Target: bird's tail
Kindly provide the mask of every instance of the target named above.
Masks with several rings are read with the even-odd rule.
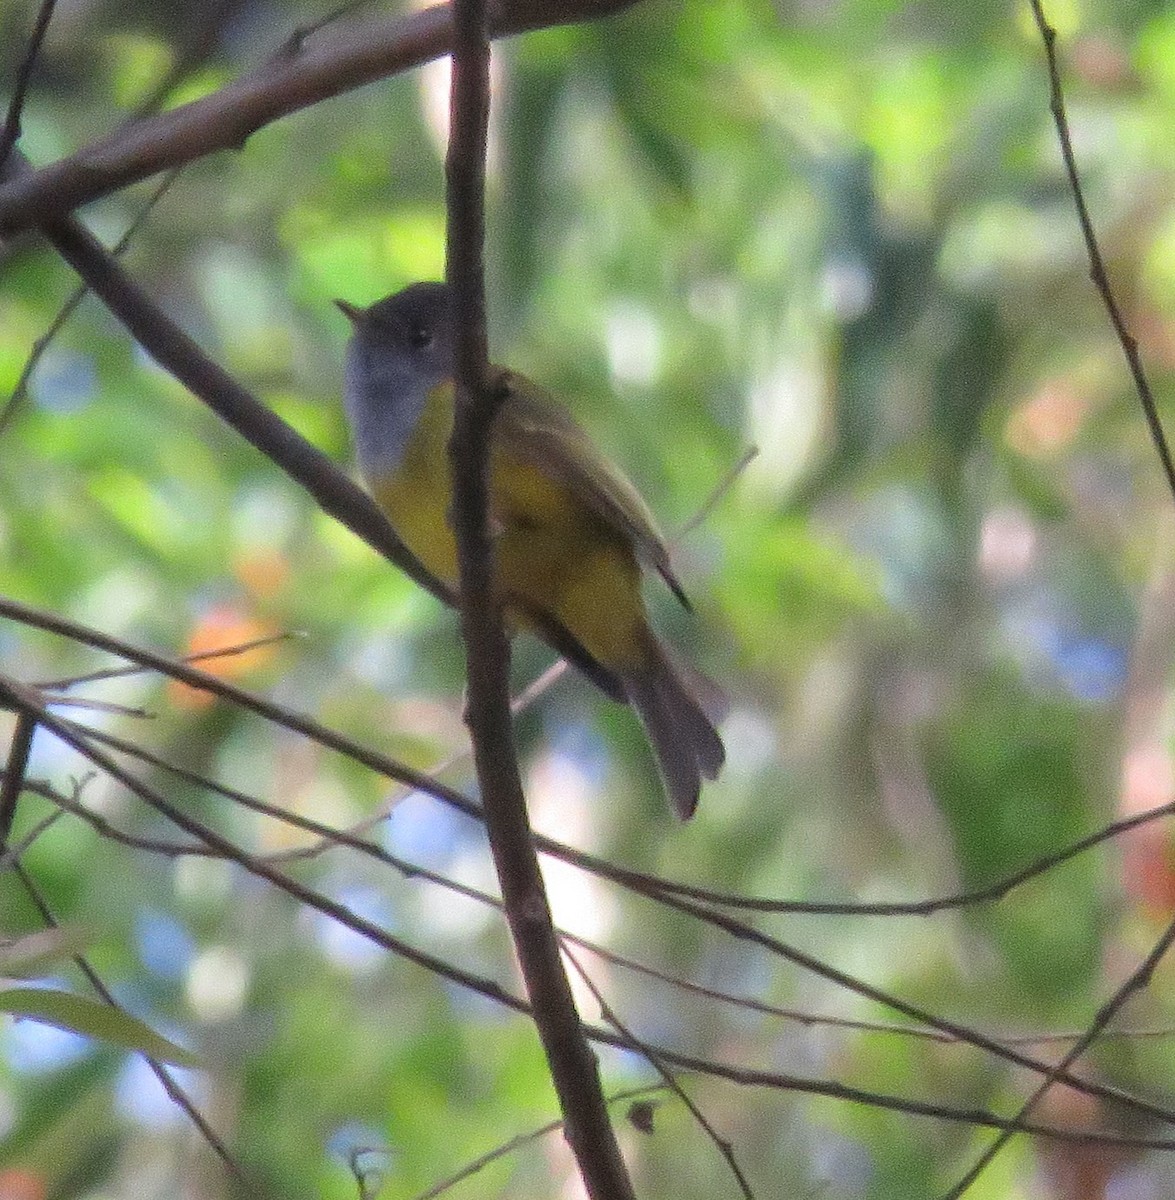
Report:
[[[726,706],[726,699],[718,686],[691,668],[673,662],[665,648],[650,635],[650,650],[647,663],[641,670],[624,675],[625,690],[645,729],[654,752],[666,792],[677,815],[683,820],[691,818],[697,806],[702,779],[714,780],[724,763],[725,749],[714,723]],[[706,710],[716,715],[713,720]]]

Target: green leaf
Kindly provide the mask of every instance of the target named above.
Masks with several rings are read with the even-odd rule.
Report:
[[[90,1037],[106,1041],[162,1061],[184,1066],[198,1066],[197,1056],[164,1038],[142,1022],[119,1009],[99,1001],[61,991],[30,988],[0,989],[0,1010],[19,1018],[27,1018]]]
[[[83,951],[91,939],[91,933],[77,926],[62,926],[43,930],[9,941],[0,941],[0,974],[9,977],[26,977],[44,975],[52,965]]]

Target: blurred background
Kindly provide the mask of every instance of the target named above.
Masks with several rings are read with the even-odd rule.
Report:
[[[497,43],[488,245],[493,356],[554,388],[637,483],[671,535],[693,618],[654,582],[647,597],[663,635],[731,692],[727,768],[686,827],[668,817],[647,747],[632,717],[569,672],[518,719],[518,735],[536,827],[629,867],[752,896],[850,902],[919,900],[989,885],[1104,825],[1172,800],[1173,505],[1116,340],[1094,290],[1051,124],[1043,49],[1026,4],[792,0],[647,0],[622,16]],[[240,684],[470,790],[457,619],[379,559],[146,358],[92,298],[46,350],[0,436],[0,592],[174,655],[288,631],[297,636],[220,665]],[[226,862],[152,855],[64,818],[23,857],[60,920],[83,931],[90,959],[129,1010],[198,1052],[205,1069],[180,1075],[263,1196],[411,1197],[558,1111],[531,1025],[392,956]],[[300,112],[185,170],[133,239],[124,261],[156,301],[242,382],[342,465],[351,461],[339,398],[346,323],[331,299],[362,304],[443,270],[446,67],[436,64]],[[1079,1032],[1157,941],[1175,898],[1168,826],[1155,821],[1048,872],[998,902],[921,918],[831,915],[746,918],[796,947],[937,1014],[1003,1038]],[[1082,180],[1120,300],[1164,412],[1175,363],[1175,211],[1170,133],[1175,112],[1175,13],[1148,0],[1051,0]],[[240,1195],[140,1059],[47,1026],[8,1022],[0,1032],[0,1196],[14,1200]],[[175,106],[228,83],[329,13],[327,4],[77,0],[60,4],[34,72],[21,146],[37,166],[68,154],[152,105]],[[366,769],[211,698],[145,675],[80,687],[78,695],[148,709],[152,718],[82,714],[176,764],[320,821],[345,827],[397,800],[371,837],[411,862],[493,889],[481,828],[422,795],[400,795]],[[699,1056],[1008,1116],[1031,1090],[1033,1077],[954,1041],[793,1021],[679,991],[584,953],[580,960],[634,1033]],[[871,1106],[683,1076],[685,1086],[733,1147],[758,1197],[933,1198],[963,1174],[993,1133]],[[557,921],[663,972],[812,1015],[879,1023],[894,1013],[766,953],[558,863],[547,866]],[[515,987],[508,939],[495,912],[337,848],[289,868],[298,879],[410,942]],[[1158,1197],[1175,1188],[1169,1155],[1017,1138],[967,1194],[979,1197]],[[1173,1104],[1173,970],[1166,962],[1086,1060],[1091,1077]],[[0,247],[0,397],[6,397],[76,279],[35,237]],[[621,1129],[641,1197],[736,1196],[730,1171],[676,1100],[660,1098],[653,1135]],[[568,1153],[555,1135],[525,1145],[449,1195],[578,1196]],[[310,839],[168,775],[143,773],[170,799],[258,855],[296,849]],[[30,682],[111,666],[109,657],[9,621],[0,624],[0,670]],[[1038,1119],[1160,1137],[1164,1128],[1057,1088]],[[123,788],[98,775],[81,783],[82,802],[138,837],[173,833]],[[149,182],[86,208],[84,220],[112,244],[147,201]],[[10,89],[37,6],[2,0],[0,77]],[[68,793],[88,764],[39,733],[30,773]],[[40,922],[12,874],[0,877],[0,933],[13,938]],[[611,1091],[657,1081],[639,1056],[600,1052]],[[551,663],[543,646],[519,639],[514,664],[519,689]],[[752,444],[760,453],[694,529],[689,522]],[[31,795],[22,800],[17,838],[51,809]],[[1054,1060],[1068,1043],[1034,1041],[1020,1049]],[[65,962],[52,982],[85,990]]]

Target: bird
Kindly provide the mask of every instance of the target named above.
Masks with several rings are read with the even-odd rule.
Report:
[[[715,780],[725,760],[725,748],[711,716],[725,705],[720,687],[678,659],[653,632],[642,594],[643,574],[650,570],[660,576],[683,605],[690,607],[654,518],[635,486],[608,460],[566,408],[545,389],[519,373],[494,368],[502,395],[490,434],[487,519],[494,549],[494,590],[510,629],[529,629],[575,665],[611,699],[631,704],[647,734],[671,808],[683,821],[695,814],[703,779]],[[451,462],[447,451],[454,420],[453,327],[447,285],[420,281],[365,308],[335,300],[353,328],[345,353],[343,401],[359,470],[367,487],[406,547],[436,578],[455,590],[458,584],[457,552],[452,525]]]

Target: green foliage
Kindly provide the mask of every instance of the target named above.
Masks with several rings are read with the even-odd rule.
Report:
[[[139,1052],[162,1061],[187,1066],[197,1066],[196,1056],[164,1038],[120,1009],[88,998],[57,990],[34,988],[1,988],[0,993],[0,1010],[20,1019],[31,1019],[90,1037],[113,1043],[125,1049]]]

